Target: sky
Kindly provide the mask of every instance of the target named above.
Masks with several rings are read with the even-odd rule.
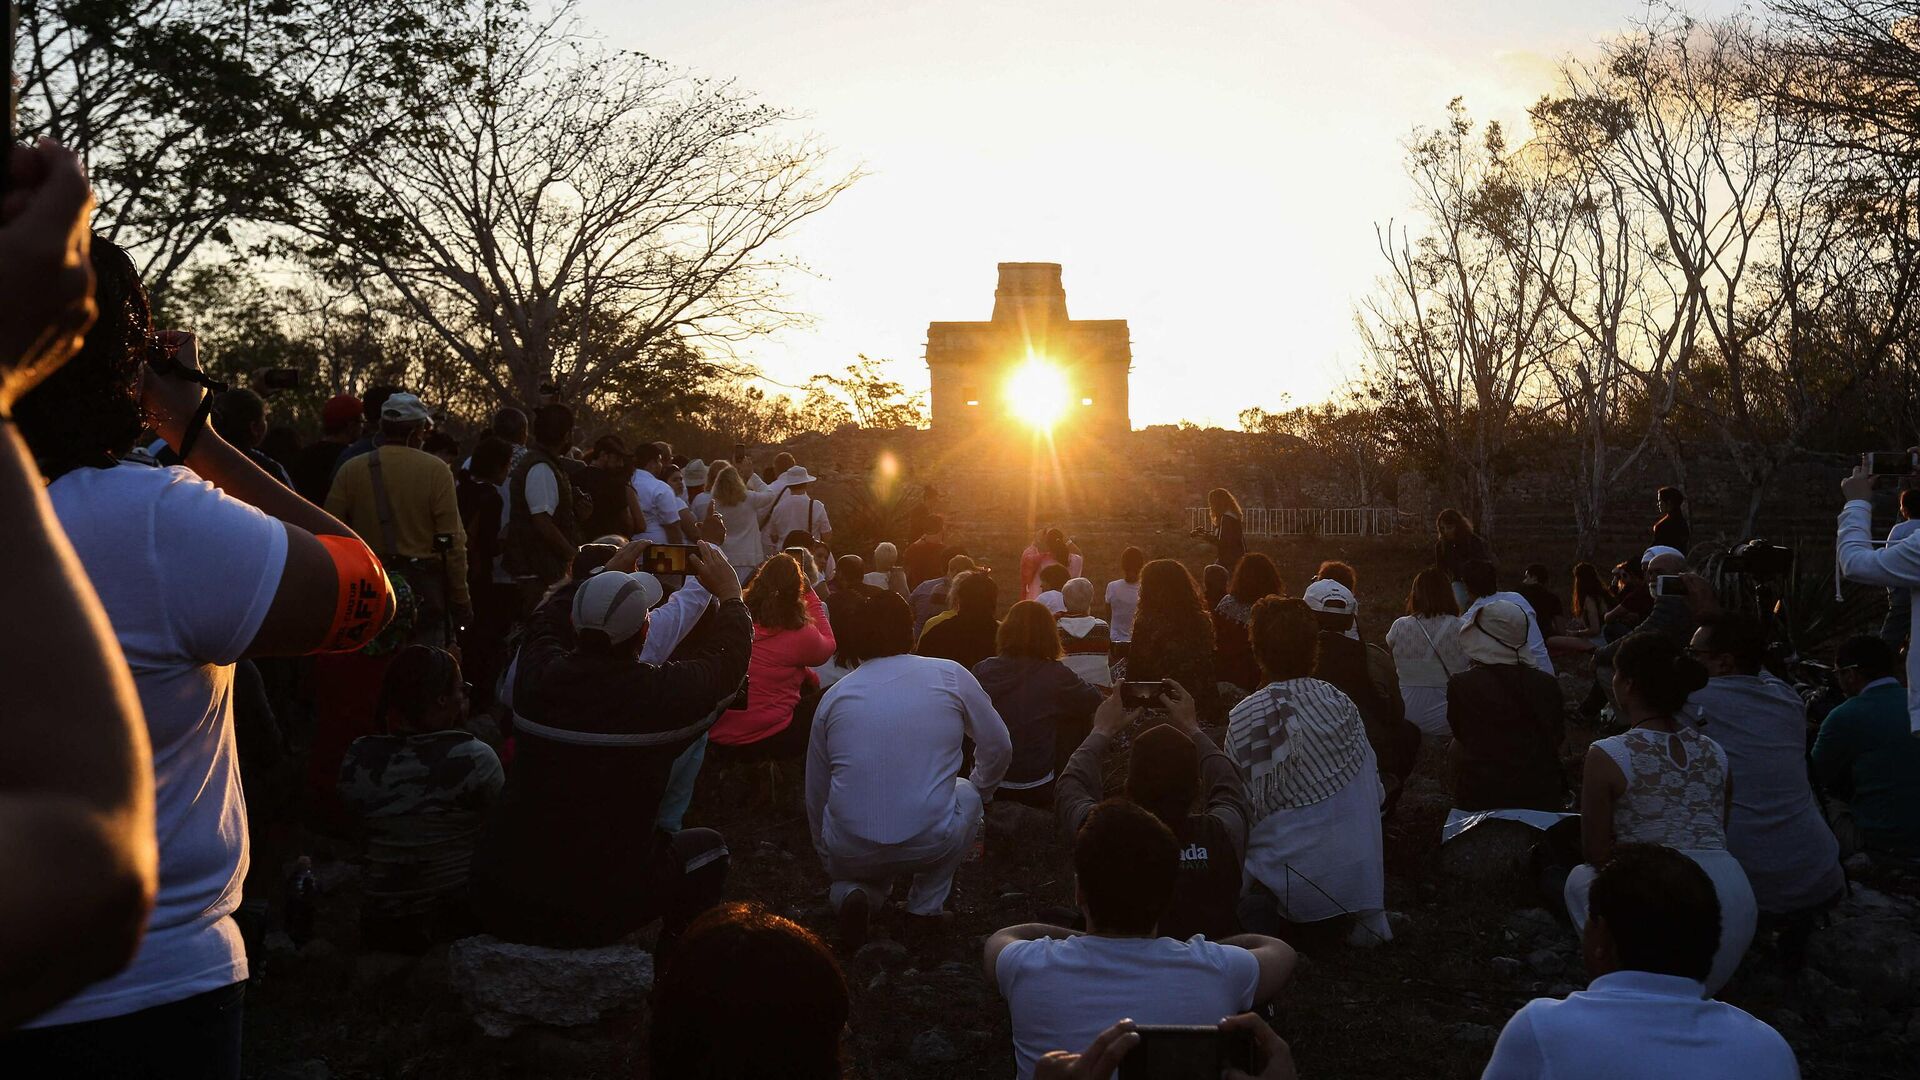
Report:
[[[1451,97],[1524,139],[1526,107],[1554,87],[1556,64],[1626,26],[1645,6],[1626,0],[1351,0],[1341,4],[1223,0],[1140,3],[1133,0],[678,0],[581,0],[583,20],[615,47],[635,49],[700,74],[734,78],[772,104],[804,114],[799,126],[832,145],[834,165],[868,173],[832,207],[801,225],[783,249],[813,271],[783,282],[810,325],[746,343],[741,354],[777,383],[800,385],[810,373],[841,369],[858,354],[888,360],[890,373],[913,390],[927,386],[924,346],[928,321],[987,319],[999,261],[1061,262],[1072,317],[1129,319],[1133,343],[1132,420],[1135,427],[1183,420],[1231,427],[1240,409],[1322,400],[1363,368],[1352,312],[1380,273],[1375,227],[1404,212],[1410,196],[1401,156],[1415,126],[1440,124]],[[1702,0],[1692,10],[1711,15],[1734,5]]]

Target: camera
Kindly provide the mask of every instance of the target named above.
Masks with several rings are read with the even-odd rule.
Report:
[[[1687,596],[1687,590],[1684,578],[1679,575],[1659,575],[1656,579],[1655,595],[1660,597],[1675,596]]]
[[[700,549],[695,545],[649,544],[642,558],[641,568],[646,572],[656,575],[683,575],[690,572],[690,558],[698,555]]]
[[[1770,577],[1790,573],[1795,561],[1793,549],[1761,539],[1749,539],[1734,547],[1722,560],[1721,567],[1725,572],[1758,577]]]

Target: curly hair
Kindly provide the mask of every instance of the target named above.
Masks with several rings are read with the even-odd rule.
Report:
[[[151,304],[130,256],[118,246],[96,235],[90,242],[98,317],[76,355],[20,401],[13,416],[19,429],[46,475],[53,479],[73,469],[89,465],[105,467],[131,451],[146,423],[139,397],[139,379],[147,343],[153,331]]]
[[[772,556],[760,569],[745,590],[744,599],[756,626],[778,629],[798,630],[808,625],[812,618],[804,601],[805,584],[801,566],[794,557],[783,552]]]

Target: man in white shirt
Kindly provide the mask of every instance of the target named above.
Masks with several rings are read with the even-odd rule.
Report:
[[[1841,577],[1847,581],[1907,590],[1920,589],[1920,535],[1911,532],[1898,542],[1876,550],[1871,541],[1872,494],[1874,478],[1862,464],[1840,485],[1846,502],[1839,516],[1837,535],[1837,557]],[[1911,730],[1920,733],[1920,650],[1909,649],[1907,664],[1907,698]],[[1916,621],[1920,621],[1920,605],[1910,605],[1908,632],[1911,639]]]
[[[792,532],[802,532],[823,543],[830,543],[832,528],[825,504],[812,496],[812,485],[816,479],[805,467],[796,465],[781,474],[773,486],[777,493],[764,518],[764,536],[770,552],[777,552],[786,546],[786,539]]]
[[[1461,583],[1469,594],[1471,602],[1461,616],[1462,626],[1471,625],[1475,614],[1488,603],[1495,601],[1506,601],[1517,605],[1526,612],[1528,618],[1527,647],[1523,657],[1533,666],[1549,675],[1555,674],[1545,643],[1538,617],[1530,603],[1518,592],[1498,590],[1496,582],[1498,574],[1492,562],[1472,561],[1462,568]]]
[[[1588,988],[1561,999],[1537,998],[1513,1015],[1502,1032],[1481,1080],[1610,1080],[1617,1077],[1687,1077],[1696,1080],[1797,1080],[1799,1072],[1792,1050],[1776,1030],[1735,1006],[1706,998],[1705,982],[1719,935],[1720,907],[1711,881],[1695,862],[1670,848],[1644,844],[1620,844],[1593,880],[1583,950],[1591,981]]]
[[[662,543],[685,543],[697,535],[695,522],[687,505],[677,497],[663,478],[671,463],[658,444],[642,442],[635,449],[635,470],[631,483],[637,495],[646,528],[631,539]]]
[[[1283,941],[1258,935],[1241,935],[1214,943],[1198,935],[1184,942],[1158,936],[1157,926],[1171,902],[1179,869],[1179,842],[1152,812],[1118,797],[1095,807],[1077,832],[1074,848],[1076,896],[1088,929],[1084,932],[1038,923],[1005,928],[989,938],[984,949],[983,972],[1009,1002],[1019,1079],[1031,1080],[1037,1059],[1058,1048],[1087,1046],[1116,1021],[1129,1017],[1140,1024],[1212,1025],[1273,998],[1290,979],[1298,957]]]

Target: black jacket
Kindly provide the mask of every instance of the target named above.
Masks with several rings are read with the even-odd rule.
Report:
[[[970,670],[981,661],[997,654],[997,622],[989,615],[956,614],[923,633],[915,650],[917,655],[951,660]]]
[[[1319,656],[1313,676],[1339,688],[1359,709],[1380,771],[1402,781],[1412,772],[1420,748],[1420,729],[1405,718],[1405,707],[1390,653],[1330,630],[1322,630],[1319,635]]]
[[[1073,750],[1089,727],[1091,716],[1102,700],[1102,694],[1060,661],[1023,657],[992,656],[979,662],[971,669],[1007,727],[1012,741],[1012,757],[1003,782],[1028,785],[1045,779]],[[1057,744],[1061,733],[1072,733],[1062,752]]]
[[[1564,702],[1556,679],[1526,664],[1477,665],[1450,678],[1448,685],[1448,720],[1455,736],[1451,752],[1455,776],[1454,807],[1462,810],[1519,809],[1558,811],[1566,809],[1566,787],[1557,755],[1564,731]]]
[[[565,590],[533,615],[515,681],[516,753],[507,783],[476,849],[473,874],[474,906],[485,930],[507,940],[565,948],[598,946],[613,942],[644,924],[645,883],[663,835],[652,827],[673,762],[712,722],[745,679],[752,640],[751,617],[737,599],[719,604],[692,655],[658,665],[637,663],[631,655],[590,654],[571,649],[570,590]]]

